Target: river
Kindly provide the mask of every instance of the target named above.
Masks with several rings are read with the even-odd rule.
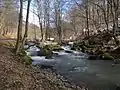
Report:
[[[55,54],[52,59],[45,59],[45,57],[43,56],[37,56],[37,52],[35,51],[39,51],[39,48],[38,48],[34,46],[30,48],[27,53],[29,54],[27,55],[35,54],[30,57],[33,59],[33,64],[46,65],[53,65],[53,68],[55,68],[57,72],[61,75],[65,77],[70,81],[77,85],[83,85],[89,88],[89,90],[120,90],[120,88],[116,88],[120,86],[120,64],[115,65],[114,67],[112,66],[113,62],[112,61],[96,60],[88,60],[88,55],[81,52],[74,51],[70,50],[70,47],[68,46],[63,46],[61,47],[65,50],[59,52],[53,51],[54,55]],[[69,51],[69,53],[65,52],[68,51]]]

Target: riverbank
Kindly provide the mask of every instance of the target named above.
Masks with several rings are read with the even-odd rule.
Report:
[[[113,61],[114,64],[120,64],[120,58],[119,60],[120,56],[119,55],[120,49],[118,37],[116,37],[118,41],[116,43],[115,40],[114,41],[113,36],[111,36],[111,33],[105,32],[101,32],[101,33],[94,35],[90,36],[89,38],[85,38],[82,40],[76,41],[73,45],[72,49],[75,50],[81,51],[85,53],[89,54],[89,58],[87,59],[92,60],[104,60],[109,61],[109,60]],[[116,44],[117,43],[119,44]]]
[[[76,88],[76,87],[71,85],[64,80],[60,80],[56,74],[49,70],[45,70],[39,69],[39,70],[35,67],[27,65],[27,67],[25,64],[21,63],[21,58],[17,56],[13,55],[15,54],[11,52],[12,49],[1,46],[0,49],[0,79],[1,80],[0,85],[0,90],[20,90],[18,89],[25,90],[81,90],[80,88]]]

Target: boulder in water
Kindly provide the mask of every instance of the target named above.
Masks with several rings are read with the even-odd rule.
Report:
[[[120,64],[120,59],[115,59],[114,62],[114,64]]]
[[[40,56],[46,56],[46,51],[45,50],[41,48],[40,51],[37,51],[37,55]]]
[[[44,58],[48,59],[52,59],[52,56],[53,54],[51,50],[50,50],[46,52],[46,57]]]
[[[90,60],[98,60],[99,58],[99,56],[95,55],[91,55],[87,58]]]
[[[114,57],[112,56],[108,53],[104,53],[101,58],[103,60],[114,60]]]
[[[47,59],[52,59],[52,56],[50,55],[48,55],[44,58]]]

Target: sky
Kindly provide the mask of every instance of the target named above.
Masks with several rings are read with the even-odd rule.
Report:
[[[32,23],[38,26],[39,26],[39,22],[37,17],[33,12],[34,8],[33,10],[32,4],[30,8],[29,19],[29,23]],[[26,20],[27,8],[27,2],[24,3],[23,16],[23,20],[25,21]]]

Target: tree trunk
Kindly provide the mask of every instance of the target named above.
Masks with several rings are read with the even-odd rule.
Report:
[[[22,47],[24,45],[26,40],[27,40],[28,33],[28,29],[29,17],[30,6],[31,0],[28,0],[27,11],[26,19],[25,32],[22,43],[23,44]]]
[[[119,0],[110,0],[109,3],[111,8],[111,12],[113,20],[113,37],[117,46],[119,46],[119,41],[116,36],[116,30],[118,27],[118,11],[119,3],[118,5]]]
[[[87,34],[88,38],[90,33],[88,32],[90,32],[89,29],[89,18],[88,5],[88,0],[86,0],[86,11],[85,9],[86,13],[86,24]]]
[[[16,54],[20,54],[18,53],[21,52],[21,48],[22,40],[22,24],[23,16],[22,18],[23,10],[23,0],[20,0],[20,7],[19,20],[18,29],[17,36],[16,49]]]

